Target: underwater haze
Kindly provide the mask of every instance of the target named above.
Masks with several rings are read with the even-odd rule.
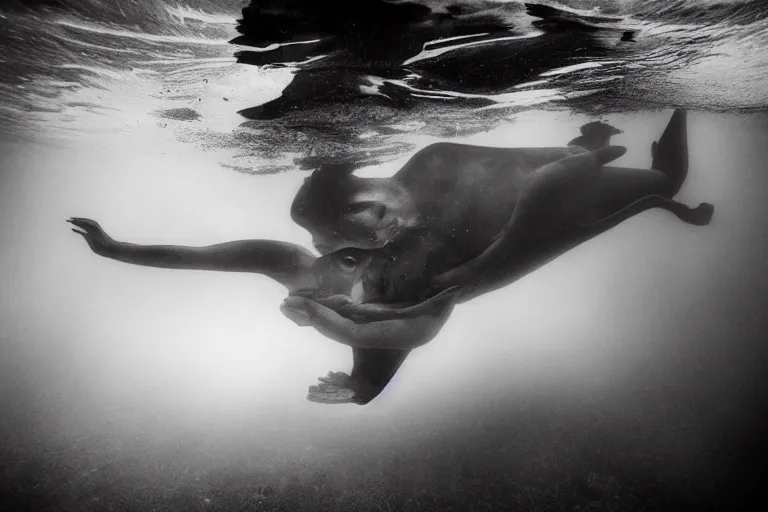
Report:
[[[443,24],[399,17],[368,40],[355,32],[365,21],[310,26],[317,9],[306,2],[256,2],[292,31],[270,33],[241,12],[246,2],[222,0],[9,1],[0,6],[0,350],[0,490],[4,511],[301,510],[312,511],[747,510],[760,486],[766,394],[768,303],[768,9],[762,1],[581,0],[566,5],[624,18],[617,28],[582,33],[578,52],[519,1],[465,0]],[[349,371],[351,350],[310,329],[300,329],[278,311],[286,290],[262,275],[169,270],[128,265],[94,255],[64,220],[72,216],[94,218],[115,238],[139,244],[205,245],[240,239],[277,239],[311,247],[311,235],[291,220],[289,207],[304,179],[322,161],[353,162],[360,176],[392,176],[419,149],[439,140],[503,147],[564,146],[586,122],[599,119],[623,130],[611,142],[628,147],[617,166],[648,168],[652,147],[677,107],[687,108],[690,170],[678,199],[687,204],[712,203],[716,209],[710,226],[690,226],[659,210],[646,211],[564,255],[513,284],[458,306],[437,338],[412,353],[384,392],[367,406],[318,404],[307,401],[307,387],[329,371]],[[342,3],[324,2],[332,20],[359,15]],[[444,14],[442,2],[416,2]]]

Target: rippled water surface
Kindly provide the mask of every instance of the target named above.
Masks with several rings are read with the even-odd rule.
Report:
[[[4,43],[2,88],[3,130],[6,136],[30,139],[44,135],[59,140],[93,132],[131,133],[151,125],[202,150],[219,150],[222,163],[247,172],[266,172],[316,164],[318,159],[345,158],[369,164],[412,148],[414,135],[445,137],[486,131],[531,108],[574,109],[589,113],[683,106],[694,109],[735,112],[764,109],[768,101],[764,78],[768,69],[765,47],[768,23],[760,1],[702,2],[582,2],[572,7],[592,9],[616,18],[592,27],[574,27],[520,3],[483,1],[458,3],[447,9],[435,2],[433,12],[401,8],[381,1],[343,11],[344,15],[303,2],[277,4],[260,16],[254,10],[241,12],[239,2],[166,3],[156,0],[144,2],[39,2],[29,8],[6,6],[0,19]],[[376,5],[384,5],[375,23],[365,14]]]

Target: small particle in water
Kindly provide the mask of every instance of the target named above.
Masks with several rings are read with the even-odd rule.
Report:
[[[224,102],[225,101],[229,101],[229,99],[227,97],[223,97]]]

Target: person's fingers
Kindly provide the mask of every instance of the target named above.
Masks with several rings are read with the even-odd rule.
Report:
[[[309,300],[304,298],[296,296],[290,296],[285,299],[280,307],[281,312],[288,318],[299,326],[311,326],[312,322],[310,316],[310,312],[307,307]]]
[[[99,232],[103,231],[99,224],[95,221],[91,219],[77,217],[73,217],[67,220],[72,224],[75,225],[84,230],[89,231],[95,231]]]
[[[91,227],[90,225],[86,223],[83,219],[77,218],[73,218],[68,220],[68,222],[73,225],[85,231],[88,231]]]

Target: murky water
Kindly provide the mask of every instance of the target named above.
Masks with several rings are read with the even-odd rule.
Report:
[[[571,7],[627,17],[615,30],[581,33],[583,52],[576,54],[515,2],[466,2],[457,21],[414,20],[410,38],[393,38],[391,29],[357,40],[334,24],[325,27],[320,45],[311,34],[234,45],[240,2],[61,2],[10,4],[0,10],[3,74],[0,78],[1,181],[0,258],[2,484],[19,510],[319,510],[499,510],[500,504],[516,509],[658,509],[706,502],[727,489],[735,500],[752,483],[733,457],[749,449],[762,398],[768,235],[767,213],[766,12],[760,2],[573,2]],[[310,245],[310,236],[291,221],[287,208],[308,170],[327,159],[356,162],[361,176],[391,175],[419,148],[441,139],[497,146],[558,146],[574,137],[580,125],[599,116],[625,132],[612,140],[629,148],[617,165],[648,167],[650,147],[677,106],[689,108],[690,173],[679,200],[715,204],[715,219],[706,229],[684,225],[660,211],[640,215],[512,285],[458,307],[437,339],[412,354],[384,395],[365,407],[307,403],[306,387],[330,370],[349,370],[349,348],[288,322],[277,310],[285,290],[261,276],[163,270],[126,265],[93,256],[63,220],[74,215],[96,218],[114,237],[136,243],[202,244],[263,237]],[[237,113],[268,104],[293,82],[297,106],[249,119]],[[515,74],[525,54],[530,72]]]

